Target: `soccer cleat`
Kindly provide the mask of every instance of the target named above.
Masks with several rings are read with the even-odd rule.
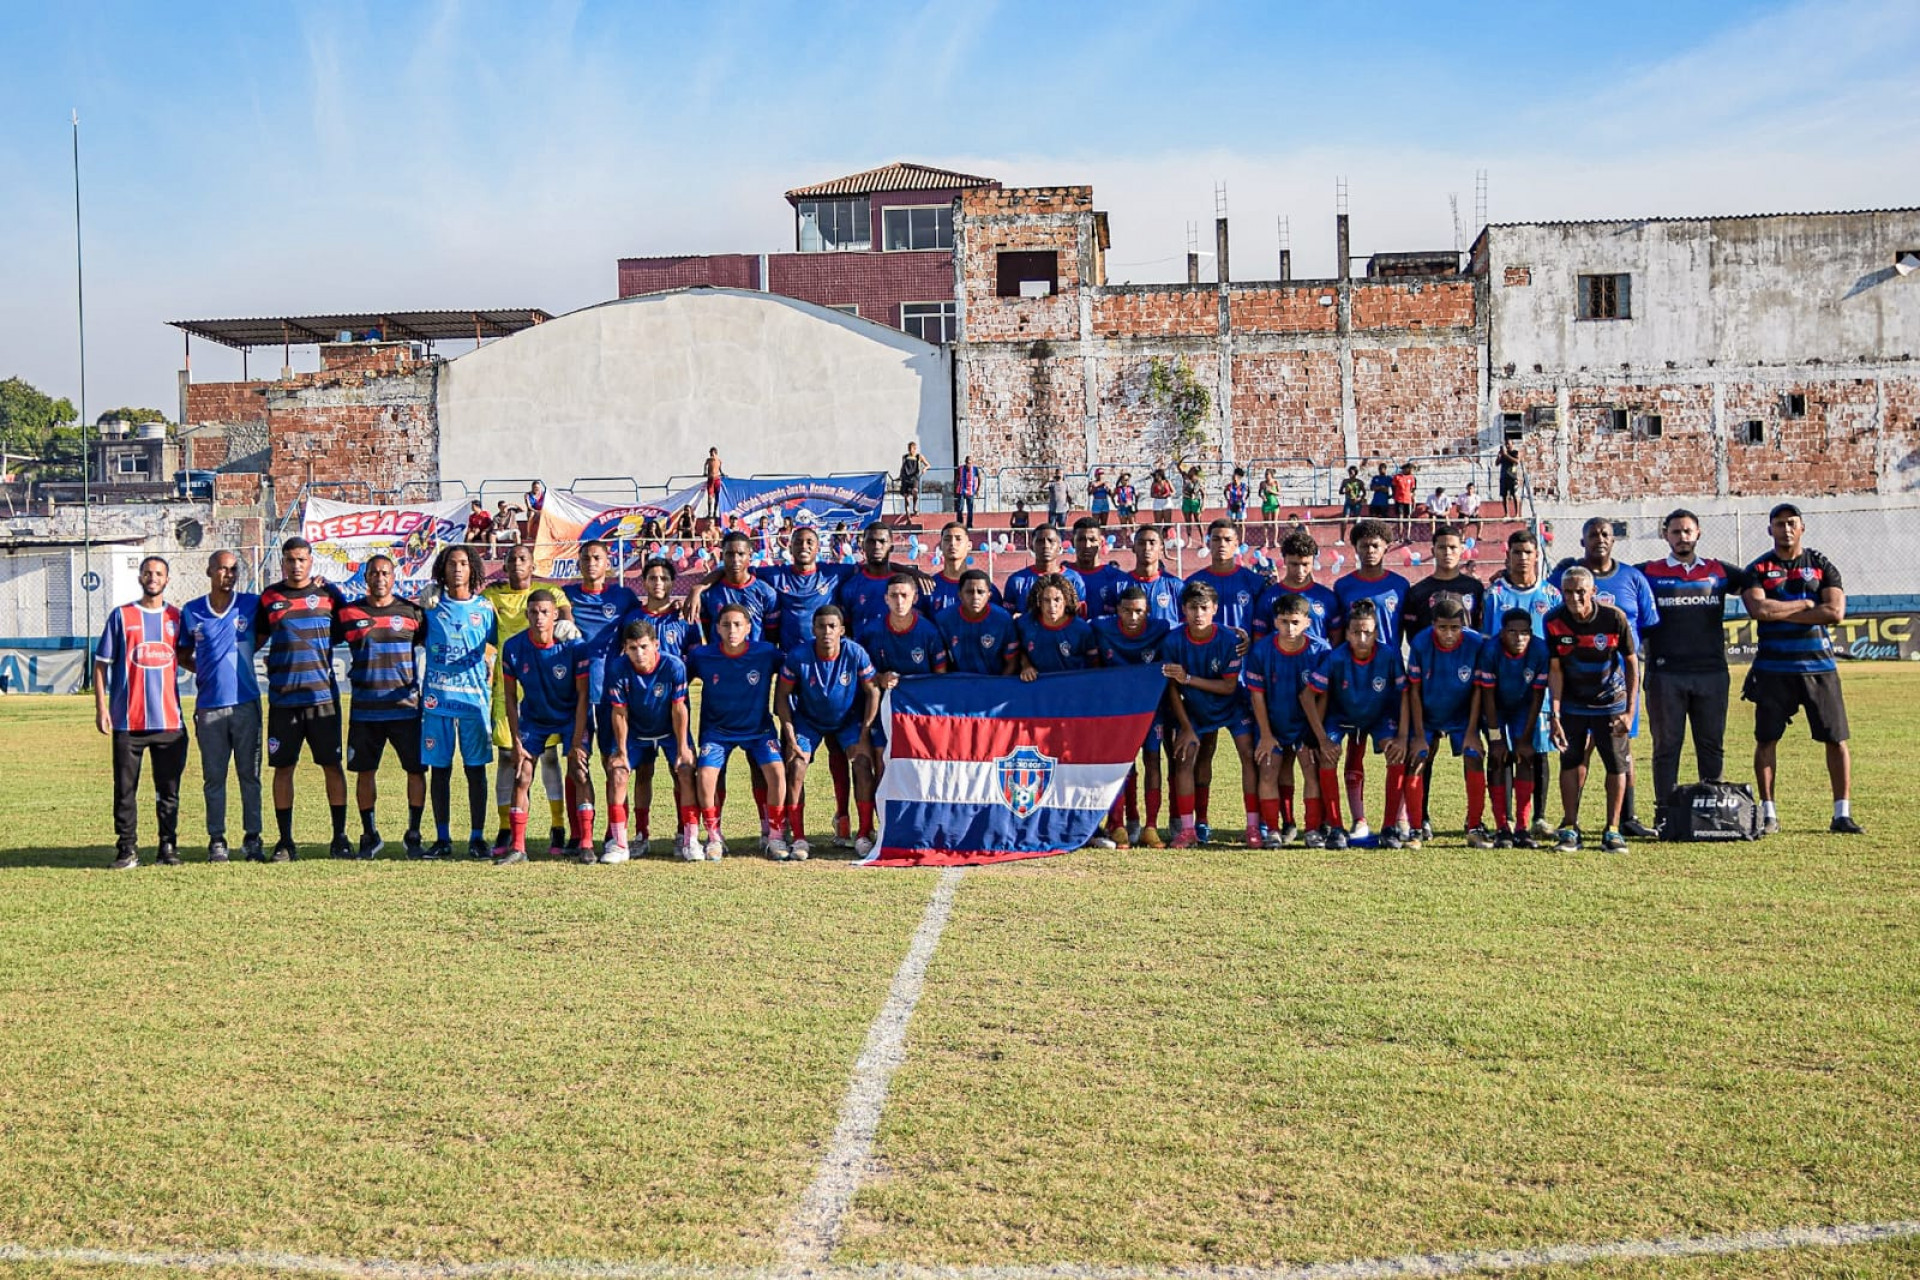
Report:
[[[810,844],[804,836],[797,836],[790,842],[789,849],[791,857],[794,861],[807,861],[810,856]]]
[[[1325,839],[1325,848],[1332,850],[1344,850],[1350,847],[1350,832],[1337,826],[1331,826],[1326,830]]]
[[[791,849],[787,842],[779,835],[769,835],[763,843],[763,850],[769,858],[776,861],[791,861]]]
[[[1197,828],[1182,828],[1175,832],[1170,847],[1174,849],[1188,849],[1196,847],[1200,841]]]
[[[1165,841],[1156,827],[1147,826],[1142,828],[1139,835],[1134,843],[1142,848],[1160,849],[1165,847]]]
[[[1434,836],[1433,828],[1430,823],[1422,823],[1417,832],[1417,837],[1420,842],[1429,843],[1433,840]]]
[[[717,861],[722,860],[725,855],[725,843],[716,831],[709,834],[705,845],[704,856],[706,860]]]
[[[1261,829],[1257,827],[1249,827],[1245,833],[1245,847],[1250,850],[1267,848],[1266,840]]]
[[[870,856],[874,848],[874,842],[872,838],[865,836],[859,836],[853,840],[853,849],[857,858],[863,860]]]
[[[1538,842],[1531,832],[1523,829],[1514,831],[1511,837],[1512,847],[1521,850],[1535,850],[1538,846]]]
[[[1303,847],[1313,850],[1321,850],[1326,848],[1326,837],[1323,831],[1319,829],[1314,829],[1306,832],[1302,838]]]
[[[515,849],[510,847],[493,857],[493,865],[498,866],[512,865],[527,862],[527,855],[524,849]]]
[[[1403,827],[1402,836],[1404,847],[1410,850],[1416,850],[1421,849],[1423,845],[1431,836],[1428,828],[1424,826],[1408,830]]]
[[[298,853],[297,846],[291,841],[284,840],[276,843],[271,854],[270,861],[274,863],[287,863],[298,859]]]
[[[845,814],[839,814],[834,821],[834,832],[833,843],[836,848],[846,849],[854,847],[849,816]]]
[[[163,841],[159,844],[156,858],[157,864],[165,866],[180,866],[182,861],[179,856],[175,845],[168,841]]]
[[[1397,826],[1384,829],[1380,837],[1380,847],[1397,850],[1405,848],[1406,840]]]
[[[427,850],[425,856],[426,860],[450,860],[453,855],[451,842],[447,840],[436,840]]]
[[[1123,824],[1115,823],[1108,828],[1108,835],[1116,848],[1125,849],[1130,848],[1133,842],[1133,835]]]
[[[351,840],[342,833],[332,838],[329,845],[329,856],[334,859],[352,859],[356,856]]]
[[[1486,849],[1495,847],[1494,838],[1483,826],[1477,826],[1469,829],[1466,834],[1466,846],[1473,849]]]
[[[599,861],[590,838],[581,842],[572,850],[575,860],[581,865],[595,865]]]
[[[358,843],[358,858],[365,860],[371,860],[377,857],[384,849],[384,840],[375,832],[369,831],[362,834]]]
[[[1777,816],[1769,815],[1762,818],[1760,830],[1762,835],[1778,834],[1781,828]]]
[[[1366,840],[1374,834],[1367,823],[1363,821],[1355,823],[1348,831],[1347,835],[1350,842]]]
[[[256,834],[246,836],[243,841],[243,855],[246,861],[264,863],[266,859],[266,854],[260,837]]]
[[[471,836],[467,850],[467,858],[474,860],[481,860],[490,859],[493,855],[491,846],[484,836]]]
[[[134,869],[140,867],[140,861],[136,850],[130,849],[120,850],[110,865],[111,870],[121,870]]]
[[[1619,834],[1639,839],[1654,839],[1658,833],[1651,827],[1640,821],[1635,817],[1627,817],[1620,823]]]
[[[1142,827],[1136,823],[1130,825],[1126,828],[1127,832],[1129,845],[1140,845],[1142,834]]]
[[[1110,850],[1117,847],[1115,842],[1105,829],[1099,829],[1088,839],[1087,848]]]
[[[1287,822],[1272,843],[1272,847],[1279,848],[1293,847],[1301,842],[1302,836],[1301,827],[1291,822]]]
[[[1628,843],[1624,835],[1620,831],[1609,829],[1603,833],[1601,844],[1601,851],[1611,853],[1625,853],[1629,851]]]
[[[419,833],[415,831],[408,831],[403,837],[403,845],[405,857],[410,860],[422,860],[428,855]]]
[[[604,847],[599,857],[599,863],[607,865],[616,865],[628,862],[631,856],[629,846],[607,842]]]
[[[1515,847],[1515,840],[1512,832],[1502,828],[1493,835],[1491,847],[1497,850],[1507,850]]]
[[[1197,841],[1202,844],[1211,843],[1213,834],[1209,823],[1198,822],[1193,829]]]
[[[1556,830],[1544,817],[1536,816],[1531,826],[1530,833],[1536,841],[1543,841],[1555,838]]]
[[[1572,853],[1579,852],[1581,848],[1581,833],[1577,828],[1569,826],[1560,829],[1556,835],[1556,851],[1564,853]]]
[[[1835,834],[1844,834],[1853,835],[1864,834],[1864,829],[1849,816],[1835,816],[1830,823],[1829,832]]]
[[[229,847],[224,839],[216,837],[210,841],[208,851],[208,863],[227,863],[230,859]]]
[[[491,856],[497,858],[505,852],[511,843],[511,829],[504,826],[497,830],[492,842],[491,851]]]

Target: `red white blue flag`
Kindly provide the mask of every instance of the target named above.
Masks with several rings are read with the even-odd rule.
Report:
[[[882,823],[868,865],[962,865],[1045,856],[1083,847],[1100,826],[1122,787],[1153,720],[1166,684],[1157,665],[1046,674],[1029,683],[1009,677],[950,675],[905,678],[886,696],[886,764],[878,791]]]

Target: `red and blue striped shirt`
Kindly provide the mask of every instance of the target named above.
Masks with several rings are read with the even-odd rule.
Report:
[[[109,614],[96,654],[95,663],[103,668],[109,694],[109,713],[114,731],[144,733],[182,730],[183,723],[177,685],[178,666],[176,649],[181,617],[179,609],[169,604],[158,610],[145,610],[138,602],[122,605]]]

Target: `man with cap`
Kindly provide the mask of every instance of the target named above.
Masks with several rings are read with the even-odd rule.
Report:
[[[1859,835],[1863,830],[1851,816],[1849,728],[1837,667],[1827,628],[1845,620],[1846,598],[1839,570],[1822,553],[1803,546],[1804,520],[1797,505],[1782,502],[1768,513],[1773,548],[1748,566],[1749,581],[1742,600],[1758,628],[1758,652],[1743,688],[1743,699],[1755,703],[1755,770],[1765,832],[1779,830],[1775,794],[1778,741],[1798,711],[1805,708],[1812,739],[1824,744],[1833,802],[1830,832]]]

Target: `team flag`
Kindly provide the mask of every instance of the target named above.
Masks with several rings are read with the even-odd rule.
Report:
[[[1148,731],[1166,684],[1156,665],[1044,674],[1032,682],[997,676],[951,675],[905,678],[886,696],[886,767],[878,790],[882,823],[868,865],[964,865],[1045,856],[1080,848],[1095,834],[1119,792]]]

